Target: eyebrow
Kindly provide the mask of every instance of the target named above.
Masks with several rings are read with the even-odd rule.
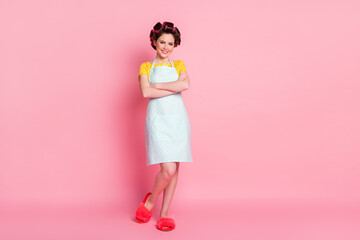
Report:
[[[164,41],[165,42],[164,40],[160,40],[160,41]],[[175,43],[173,42],[168,42],[171,43]]]

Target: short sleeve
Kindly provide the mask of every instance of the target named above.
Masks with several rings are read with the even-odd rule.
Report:
[[[139,69],[139,75],[137,75],[140,76],[142,74],[149,75],[148,71],[149,73],[149,71],[147,62],[143,63],[142,63]],[[140,78],[138,77],[138,79],[140,82]]]
[[[178,60],[174,62],[175,67],[178,73],[179,76],[181,72],[186,71],[186,68],[184,62],[182,60]]]

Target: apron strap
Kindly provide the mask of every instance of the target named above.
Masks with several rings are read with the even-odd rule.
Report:
[[[157,59],[154,59],[152,66],[150,70],[149,77],[148,81],[150,81],[150,77],[152,72],[153,66],[154,68],[155,60]]]
[[[148,81],[150,81],[150,78],[153,67],[154,67],[156,58],[155,58],[153,62],[152,66],[150,70],[149,77]],[[170,61],[170,57],[169,60],[172,67],[176,70],[176,69],[173,64],[171,60]]]

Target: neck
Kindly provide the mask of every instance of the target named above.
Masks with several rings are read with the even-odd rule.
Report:
[[[168,57],[164,58],[161,58],[161,57],[157,55],[155,59],[155,63],[170,63],[169,58]]]

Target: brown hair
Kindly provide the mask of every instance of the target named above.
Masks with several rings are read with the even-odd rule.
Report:
[[[162,25],[159,21],[153,28],[150,33],[150,37],[151,45],[156,51],[156,47],[153,43],[153,39],[155,42],[162,34],[167,33],[172,34],[175,40],[174,45],[174,47],[178,47],[176,46],[180,45],[181,39],[181,35],[179,29],[176,27],[174,27],[174,24],[170,22],[163,22]]]

